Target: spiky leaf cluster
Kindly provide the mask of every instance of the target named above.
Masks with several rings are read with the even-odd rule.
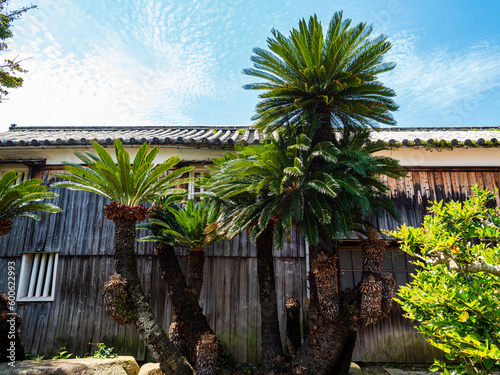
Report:
[[[174,204],[155,209],[152,212],[149,219],[149,223],[140,225],[139,224],[138,228],[150,230],[154,235],[143,238],[139,241],[154,241],[188,248],[195,251],[202,251],[207,247],[224,238],[224,233],[218,230],[218,220],[221,219],[222,213],[221,205],[214,201],[209,203],[206,199],[201,199],[197,202],[193,199],[188,199],[184,207]]]
[[[388,124],[396,124],[392,114],[398,107],[392,99],[396,93],[378,81],[378,75],[393,69],[396,64],[384,62],[384,55],[392,46],[385,36],[372,37],[372,26],[362,23],[352,26],[350,19],[342,20],[342,12],[337,12],[333,16],[325,33],[316,15],[310,17],[308,22],[303,18],[299,23],[299,27],[291,30],[288,37],[276,30],[272,29],[272,37],[267,39],[268,50],[255,47],[251,60],[255,63],[253,68],[243,70],[243,73],[261,79],[259,83],[247,84],[243,88],[263,91],[254,116],[255,126],[269,134],[283,126],[287,127],[300,125],[304,115],[308,116],[312,113],[322,116],[335,127],[356,126],[373,126],[377,123]]]
[[[277,248],[281,248],[289,230],[293,227],[298,228],[308,243],[313,245],[319,242],[319,225],[330,236],[338,238],[354,229],[360,230],[368,215],[385,211],[397,215],[394,205],[386,195],[387,188],[379,178],[380,174],[393,177],[402,175],[397,160],[371,155],[380,149],[381,145],[365,143],[370,132],[356,128],[343,131],[337,142],[321,142],[313,146],[310,138],[301,133],[293,142],[281,134],[276,134],[268,143],[256,146],[236,146],[236,154],[226,154],[224,158],[218,158],[210,168],[212,173],[204,182],[204,187],[226,204],[232,220],[227,234],[230,238],[243,229],[249,229],[251,238],[256,239],[272,220],[275,227],[274,243]],[[318,159],[322,162],[318,165],[313,161]]]
[[[71,162],[63,162],[66,172],[59,172],[54,175],[68,181],[54,183],[53,187],[88,191],[104,197],[127,206],[136,206],[146,202],[152,202],[162,196],[179,194],[184,193],[185,189],[176,189],[175,186],[191,182],[190,178],[181,178],[182,175],[190,171],[194,167],[183,167],[171,171],[180,161],[180,156],[172,156],[159,165],[153,162],[159,150],[158,146],[150,149],[149,143],[144,143],[138,150],[132,162],[129,154],[124,148],[121,142],[118,138],[114,143],[116,163],[106,149],[94,141],[92,144],[97,155],[90,152],[82,153],[78,151],[73,152],[86,166]]]
[[[354,229],[361,230],[367,216],[387,211],[393,216],[397,215],[395,207],[386,194],[388,189],[378,176],[383,175],[397,178],[403,175],[396,160],[373,155],[376,151],[380,151],[385,147],[377,143],[368,144],[369,130],[378,123],[395,124],[391,112],[398,108],[392,99],[396,94],[377,80],[379,75],[393,69],[396,64],[384,62],[384,56],[391,46],[385,35],[372,37],[372,26],[362,23],[352,26],[349,19],[344,20],[341,12],[336,12],[332,18],[328,27],[325,31],[315,15],[308,20],[301,20],[298,27],[291,30],[288,37],[273,29],[272,37],[267,40],[268,50],[256,48],[252,57],[254,67],[243,71],[247,75],[259,78],[262,82],[245,85],[245,89],[263,90],[254,118],[255,126],[266,140],[278,132],[291,145],[306,137],[311,140],[308,146],[299,146],[304,153],[309,152],[308,161],[302,160],[302,167],[308,166],[308,178],[315,172],[323,175],[308,187],[315,185],[317,189],[329,179],[336,181],[335,196],[329,196],[323,186],[318,192],[302,191],[301,197],[290,209],[299,211],[292,220],[287,217],[286,205],[281,205],[275,216],[269,214],[259,220],[259,231],[263,230],[263,224],[268,222],[268,217],[274,216],[278,231],[290,227],[290,222],[294,222],[309,243],[314,244],[318,242],[318,227],[322,227],[327,235],[337,238]],[[286,180],[296,179],[295,186],[296,192],[306,185],[297,182],[301,176],[300,167],[296,162],[282,165]],[[337,149],[334,159],[319,156],[324,146]],[[239,199],[248,198],[249,190],[243,198],[243,191],[237,191]],[[278,235],[274,238],[277,245],[282,243]],[[307,205],[305,199],[319,202]],[[270,156],[264,163],[273,164]],[[266,196],[258,190],[254,195]],[[317,145],[321,150],[313,150]],[[272,194],[276,198],[276,188]]]
[[[367,218],[372,214],[380,216],[387,213],[398,220],[398,214],[397,207],[388,195],[389,189],[383,179],[385,177],[397,179],[406,176],[407,172],[401,168],[398,160],[385,156],[376,155],[380,151],[386,150],[386,146],[381,142],[370,142],[370,131],[366,128],[346,128],[339,130],[332,139],[333,144],[340,150],[337,164],[328,166],[326,170],[340,170],[352,176],[362,188],[359,194],[342,197],[352,202],[355,227],[351,228],[359,232],[364,232],[367,222]],[[342,195],[350,193],[343,190]]]
[[[20,175],[13,171],[9,171],[0,176],[0,221],[6,225],[13,223],[9,220],[18,217],[27,217],[39,221],[41,217],[33,212],[40,211],[51,213],[55,213],[63,211],[58,207],[49,203],[40,203],[42,200],[58,198],[58,194],[48,191],[48,187],[41,185],[44,182],[40,179],[31,179],[23,181],[17,184],[16,183]]]
[[[255,146],[236,147],[237,154],[232,156],[226,155],[225,161],[219,160],[219,165],[212,168],[213,172],[205,187],[224,201],[230,209],[232,220],[228,229],[228,236],[232,237],[244,229],[249,229],[251,238],[256,239],[272,220],[274,225],[274,243],[277,248],[282,248],[287,233],[293,227],[298,227],[307,242],[315,245],[318,241],[318,222],[333,237],[348,230],[349,217],[339,217],[343,212],[337,197],[343,188],[354,194],[360,189],[355,179],[339,170],[336,175],[324,168],[313,170],[312,163],[314,158],[320,158],[334,165],[338,160],[339,150],[330,143],[324,141],[311,148],[311,140],[302,133],[294,144],[289,144],[285,138],[280,135],[270,139],[269,143]]]

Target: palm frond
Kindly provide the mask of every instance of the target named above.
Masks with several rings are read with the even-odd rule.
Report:
[[[318,104],[322,103],[322,109],[327,108],[332,118],[331,125],[340,127],[349,125],[375,127],[376,123],[391,124],[396,123],[391,113],[399,108],[391,99],[396,94],[378,81],[377,76],[393,69],[396,64],[384,61],[384,57],[392,46],[385,35],[372,37],[373,27],[362,23],[352,26],[349,19],[344,20],[341,12],[337,12],[333,16],[325,33],[316,15],[300,20],[297,28],[293,28],[287,36],[276,30],[271,31],[272,36],[267,41],[267,49],[255,48],[251,60],[254,67],[242,70],[244,74],[257,78],[261,81],[244,85],[245,89],[260,91],[261,102],[257,103],[254,126],[268,136],[282,127],[299,126],[300,121],[295,121],[311,110],[318,116],[323,112],[318,109]]]
[[[140,205],[146,202],[152,203],[164,196],[180,195],[186,190],[174,188],[178,185],[189,182],[193,179],[181,179],[182,175],[190,171],[194,167],[183,167],[169,173],[180,161],[180,156],[173,156],[158,165],[153,162],[159,150],[157,146],[151,149],[148,143],[143,144],[138,150],[132,163],[129,154],[119,139],[114,141],[115,161],[107,150],[96,142],[92,142],[96,155],[89,152],[85,155],[75,150],[75,154],[85,165],[68,162],[63,162],[66,172],[56,172],[55,175],[65,181],[53,183],[52,187],[86,191],[97,194],[116,202],[131,206]]]
[[[43,203],[44,200],[53,199],[59,197],[56,193],[48,191],[48,187],[41,185],[43,181],[39,179],[31,179],[23,181],[18,184],[16,182],[20,175],[13,171],[9,171],[0,176],[0,219],[11,219],[19,217],[27,217],[39,221],[41,217],[33,212],[38,211],[50,213],[57,213],[63,210],[51,203]]]

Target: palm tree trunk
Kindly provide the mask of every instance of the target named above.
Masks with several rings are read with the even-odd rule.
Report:
[[[286,329],[287,351],[287,355],[292,357],[296,355],[302,343],[300,320],[300,305],[299,301],[292,296],[292,297],[287,300],[285,305],[286,309]]]
[[[151,307],[145,296],[141,286],[137,270],[136,256],[134,251],[136,234],[136,223],[135,219],[125,220],[115,219],[115,236],[114,240],[115,252],[115,266],[116,272],[126,279],[129,296],[136,313],[137,317],[134,323],[138,331],[145,341],[148,348],[152,353],[154,357],[160,364],[161,368],[165,373],[186,374],[193,374],[193,369],[187,361],[179,352],[170,340],[160,324],[152,312]]]
[[[348,323],[348,319],[343,319],[348,311],[341,311],[334,320],[329,316],[325,315],[317,285],[315,274],[316,268],[322,263],[318,262],[312,262],[309,277],[310,289],[309,332],[299,352],[292,362],[292,369],[297,373],[311,375],[340,375],[333,372],[343,352],[344,348],[349,336],[352,332]],[[328,295],[323,290],[321,294]]]
[[[196,349],[199,341],[203,334],[208,333],[213,335],[213,331],[209,325],[196,297],[191,293],[185,293],[188,289],[185,279],[173,247],[159,242],[155,247],[155,251],[158,256],[159,264],[162,271],[162,276],[168,288],[170,299],[180,327],[185,338],[191,355],[191,360],[196,361]],[[229,365],[229,360],[224,353],[222,346],[218,342],[219,350],[219,359],[222,367]]]
[[[357,338],[357,332],[353,330],[349,335],[340,355],[336,365],[334,369],[331,374],[336,375],[347,375],[349,371],[353,353],[355,346]]]
[[[312,138],[311,147],[313,147],[317,144],[324,141],[332,141],[334,135],[331,122],[331,109],[324,104],[318,103],[314,109],[312,121],[316,123],[317,128]],[[321,160],[319,157],[315,157],[311,164],[311,171],[313,172],[319,170],[323,164],[325,160]]]
[[[315,109],[315,119],[312,121],[317,121],[319,126],[314,135],[312,139],[312,146],[313,146],[320,142],[325,141],[332,141],[333,133],[331,121],[332,116],[331,113],[331,108],[323,103],[318,103]]]
[[[284,355],[280,334],[278,317],[277,312],[277,304],[274,269],[273,246],[273,236],[274,224],[269,224],[262,234],[257,238],[257,267],[259,286],[259,295],[261,311],[261,329],[262,343],[261,352],[262,364],[261,373],[267,374],[275,370],[275,366],[279,365],[280,359],[283,359]]]
[[[387,242],[378,240],[373,232],[368,239],[362,241],[363,257],[363,266],[362,281],[353,289],[348,292],[339,293],[339,315],[332,317],[325,313],[325,297],[332,299],[323,289],[326,284],[323,279],[321,284],[316,276],[320,274],[317,267],[323,267],[321,257],[317,260],[311,262],[311,271],[309,275],[310,287],[310,306],[309,335],[292,363],[292,368],[302,374],[315,375],[347,375],[357,338],[356,329],[362,326],[374,323],[384,317],[384,305],[394,297],[395,282],[381,274],[383,255]],[[329,267],[333,273],[335,267]],[[327,303],[326,307],[332,305]]]
[[[205,254],[204,250],[190,250],[188,257],[188,286],[191,290],[192,294],[199,300],[201,293],[202,286],[203,282],[204,268]]]

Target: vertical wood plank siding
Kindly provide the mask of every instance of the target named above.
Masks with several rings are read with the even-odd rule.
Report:
[[[103,285],[114,271],[113,260],[113,223],[103,217],[104,199],[89,193],[59,189],[60,196],[54,203],[62,207],[65,212],[55,215],[42,214],[42,221],[37,223],[23,219],[17,220],[11,234],[0,239],[0,269],[5,269],[8,261],[15,261],[17,272],[21,267],[21,253],[31,251],[59,251],[55,300],[51,302],[31,302],[18,305],[18,313],[23,317],[22,334],[26,350],[31,353],[45,354],[57,352],[60,347],[67,347],[69,351],[82,355],[95,350],[95,343],[104,342],[120,354],[133,355],[140,361],[148,358],[146,347],[132,326],[124,327],[113,322],[106,314],[102,294]],[[256,266],[256,247],[243,232],[231,242],[219,243],[207,250],[204,281],[201,298],[201,304],[213,329],[222,340],[225,348],[239,362],[258,362],[260,358],[260,312]],[[498,169],[464,170],[412,170],[406,178],[400,181],[388,180],[392,197],[400,209],[401,221],[411,225],[419,225],[430,202],[435,199],[466,199],[470,192],[470,186],[477,182],[491,189],[499,186],[500,174]],[[359,333],[353,360],[369,362],[423,363],[442,355],[428,345],[412,327],[412,322],[403,318],[399,307],[395,302],[391,317],[376,325],[365,328]],[[307,305],[305,246],[299,234],[293,233],[293,240],[280,251],[275,251],[276,284],[280,325],[283,338],[285,334],[284,301],[293,295],[300,300],[303,307]],[[138,243],[136,247],[138,267],[146,295],[150,295],[154,311],[167,331],[172,318],[172,310],[151,243]],[[359,248],[343,246],[341,259],[343,269],[342,282],[344,286],[352,286],[358,281],[360,274]],[[407,282],[410,268],[403,253],[388,252],[384,260],[384,268],[394,271],[399,284]],[[391,229],[398,226],[394,219],[386,217],[372,219],[376,228]],[[186,250],[177,249],[182,267],[187,267]],[[53,179],[49,170],[41,172],[41,177],[50,183]],[[7,290],[7,280],[4,276],[0,281],[0,292]],[[139,230],[138,237],[144,236],[145,232]]]

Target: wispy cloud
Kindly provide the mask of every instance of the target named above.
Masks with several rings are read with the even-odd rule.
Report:
[[[50,21],[36,13],[27,14],[23,23],[27,29],[17,28],[17,35],[11,47],[23,56],[32,56],[22,65],[30,71],[24,75],[25,81],[24,87],[11,93],[11,100],[2,104],[2,128],[13,122],[24,125],[129,125],[163,124],[188,125],[193,122],[189,115],[189,105],[201,97],[211,97],[217,94],[217,88],[214,68],[213,45],[203,41],[197,33],[199,26],[179,17],[186,9],[171,10],[157,1],[134,1],[134,8],[116,18],[109,15],[120,13],[115,9],[106,9],[94,18],[89,15],[85,17],[85,27],[74,31],[78,38],[60,33],[49,28]],[[63,17],[80,16],[70,13],[79,12],[77,5],[75,9],[51,15],[60,24]],[[99,20],[108,16],[113,21],[102,25]]]
[[[32,56],[24,65],[30,72],[24,75],[25,86],[10,93],[11,100],[1,105],[0,130],[12,123],[23,125],[103,125],[107,124],[132,125],[160,124],[187,125],[205,123],[248,123],[257,97],[244,92],[240,87],[250,79],[241,75],[241,70],[250,65],[249,57],[254,46],[264,46],[271,27],[288,28],[288,23],[295,24],[297,17],[291,17],[290,13],[294,8],[289,0],[273,2],[248,2],[244,0],[110,0],[105,2],[97,0],[80,1],[72,0],[38,0],[38,10],[28,12],[22,20],[16,22],[16,34],[11,44],[12,49],[24,56]],[[13,0],[14,7],[23,5],[21,0]]]
[[[478,103],[482,97],[490,91],[500,87],[500,45],[486,41],[451,52],[448,48],[444,47],[427,50],[422,50],[419,45],[419,39],[415,33],[406,32],[391,38],[394,46],[390,53],[388,60],[397,62],[397,67],[384,80],[388,86],[394,89],[398,95],[397,100],[400,105],[400,111],[397,116],[400,125],[439,125],[443,126],[466,125],[474,118],[473,113],[479,109]]]
[[[22,125],[143,125],[152,124],[191,125],[205,123],[248,123],[258,98],[256,93],[242,90],[241,85],[254,80],[241,74],[242,69],[252,65],[249,59],[253,47],[265,47],[272,27],[284,32],[295,26],[298,18],[308,16],[315,7],[318,14],[325,17],[325,8],[333,12],[334,5],[322,1],[312,4],[287,0],[264,1],[226,0],[87,0],[37,0],[38,9],[29,12],[15,24],[15,36],[10,45],[14,56],[32,57],[23,63],[28,70],[23,88],[10,91],[10,100],[0,105],[0,130],[4,130],[11,123]],[[426,25],[419,25],[422,29],[398,33],[390,39],[395,43],[388,59],[397,62],[396,70],[381,78],[387,85],[396,90],[400,111],[395,115],[400,125],[468,125],[481,115],[480,105],[485,98],[498,98],[500,94],[500,43],[487,41],[467,46],[425,48],[418,36],[425,32]],[[398,15],[406,13],[401,6],[395,10],[389,4],[374,10],[376,17],[370,16],[378,26],[392,25]],[[374,13],[360,1],[343,2],[345,6],[359,11],[359,17]],[[493,109],[481,118],[488,122],[495,115]],[[12,0],[13,8],[24,5],[24,0]]]

